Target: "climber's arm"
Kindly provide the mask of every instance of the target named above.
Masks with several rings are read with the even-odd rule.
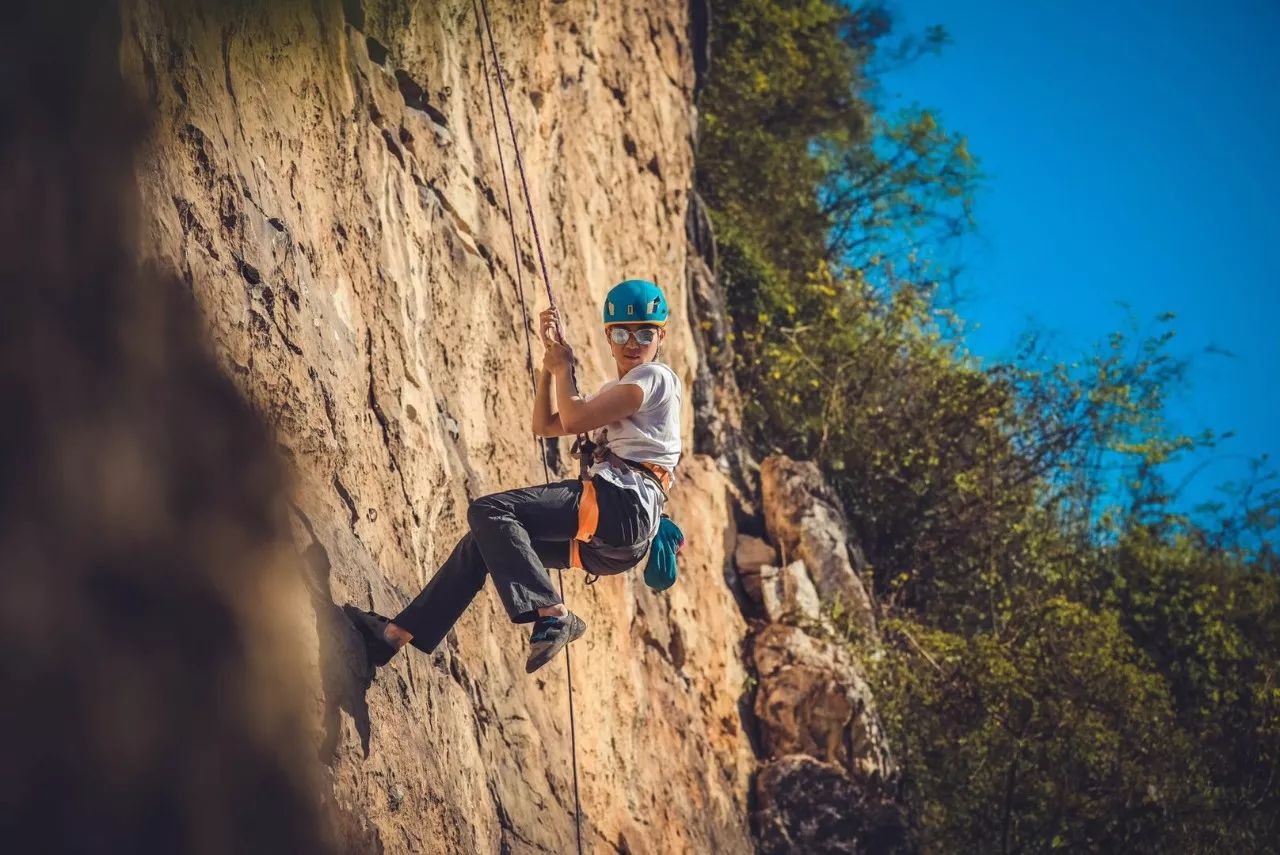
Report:
[[[552,390],[553,374],[549,371],[542,369],[537,372],[537,379],[533,412],[532,429],[535,436],[544,437],[554,437],[569,434],[562,426],[559,414],[552,411]]]
[[[597,429],[635,413],[643,403],[644,393],[640,387],[632,383],[618,384],[587,400],[577,393],[568,363],[555,367],[555,394],[558,407],[557,418],[564,434],[581,434]]]

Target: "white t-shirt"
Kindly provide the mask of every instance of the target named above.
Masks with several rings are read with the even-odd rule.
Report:
[[[619,456],[633,461],[654,463],[673,471],[681,455],[680,417],[682,401],[682,384],[673,369],[660,362],[647,362],[633,368],[621,378],[604,382],[594,397],[619,384],[631,384],[642,388],[643,398],[640,408],[630,416],[606,425],[609,449]],[[624,464],[615,467],[606,461],[592,465],[589,475],[596,474],[622,488],[638,492],[650,513],[653,531],[656,531],[665,497],[651,478]]]

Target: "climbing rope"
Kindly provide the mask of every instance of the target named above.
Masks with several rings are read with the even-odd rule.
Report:
[[[535,218],[531,197],[505,85],[504,75],[494,39],[486,0],[472,0],[478,27],[483,22],[484,32],[480,33],[482,68],[494,131],[511,233],[518,295],[524,322],[528,369],[535,394],[536,390],[529,318],[523,288],[523,278],[515,219],[489,71],[484,49],[484,38],[487,33],[496,78],[497,76],[516,164],[521,181],[529,221],[538,255],[546,293],[551,307],[555,308],[556,304]],[[582,824],[576,751],[576,727],[573,700],[572,674],[569,645],[564,648],[567,673],[577,852],[582,855]],[[545,480],[550,483],[550,474],[545,443],[536,443],[540,450]],[[560,595],[565,601],[563,570],[557,569]],[[559,323],[557,331],[561,341],[565,341],[563,323]]]

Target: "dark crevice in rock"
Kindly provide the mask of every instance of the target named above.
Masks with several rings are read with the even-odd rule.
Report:
[[[231,26],[226,26],[223,30],[221,46],[221,55],[224,67],[224,84],[233,104],[237,104],[237,96],[232,82],[230,58],[230,46],[232,33]]]
[[[179,224],[185,236],[192,238],[210,257],[216,260],[220,260],[220,255],[214,247],[212,235],[199,219],[191,202],[181,197],[173,196],[172,198],[178,217]]]
[[[277,324],[276,329],[280,336],[281,340],[289,351],[298,356],[302,356],[303,352],[302,348],[290,339]]]
[[[366,37],[366,46],[371,61],[380,66],[384,65],[389,53],[389,49],[380,42],[372,37]]]
[[[423,110],[433,122],[443,127],[448,127],[448,122],[447,117],[441,112],[429,104],[423,106]]]
[[[179,132],[179,138],[185,142],[190,150],[195,163],[195,174],[204,181],[207,186],[211,184],[212,176],[212,167],[207,149],[208,139],[205,133],[199,128],[192,124],[186,124]]]
[[[348,509],[350,516],[350,523],[353,528],[360,518],[354,500],[339,476],[336,473],[333,477],[333,484],[341,499]]]
[[[395,456],[392,450],[388,419],[377,400],[373,365],[372,342],[372,330],[366,330],[366,350],[369,380],[368,389],[368,406],[373,413],[380,427],[384,445],[387,449],[391,461],[390,468],[396,469]]]
[[[405,160],[399,145],[396,142],[389,131],[383,129],[381,133],[387,148],[392,155],[397,159],[402,168],[405,166]]]
[[[693,385],[694,425],[694,448],[696,452],[716,457],[735,488],[735,514],[745,531],[755,514],[752,497],[758,496],[758,465],[752,458],[742,433],[741,398],[734,375],[734,354],[725,296],[717,277],[718,262],[716,242],[708,212],[698,193],[689,194],[686,230],[689,252],[687,256],[688,311],[699,358]]]
[[[271,326],[269,321],[254,309],[250,309],[248,328],[253,345],[260,349],[269,349],[271,341]]]
[[[334,403],[332,395],[325,384],[320,379],[318,373],[314,367],[308,367],[308,375],[313,382],[317,385],[321,393],[325,413],[332,433],[335,438],[339,437]]]
[[[252,265],[241,259],[237,259],[237,266],[240,274],[248,284],[255,286],[261,284],[261,277],[259,271]]]
[[[420,85],[403,69],[396,69],[395,76],[399,90],[407,107],[425,113],[434,123],[444,127],[448,127],[448,119],[442,112],[430,104],[427,91]]]
[[[400,92],[407,107],[421,111],[425,111],[428,99],[425,89],[420,85],[403,69],[396,69],[394,74]]]
[[[259,294],[269,317],[275,320],[275,300],[274,293],[269,286],[263,286],[260,291]]]
[[[399,463],[396,448],[400,443],[399,427],[391,423],[377,399],[373,361],[373,353],[372,330],[366,330],[366,351],[369,376],[368,397],[368,405],[380,427],[383,442],[389,456],[389,469],[397,472],[399,483],[406,507],[410,512],[415,526],[421,526],[420,517],[410,496],[405,475]]]
[[[481,180],[479,176],[473,176],[473,182],[485,197],[491,206],[497,206],[498,204],[494,191]]]
[[[689,37],[695,74],[694,99],[696,103],[706,82],[711,60],[710,49],[710,29],[711,17],[710,0],[690,0]]]
[[[365,24],[365,17],[363,7],[361,0],[343,0],[342,5],[343,5],[344,19],[350,26],[358,31],[363,31]]]

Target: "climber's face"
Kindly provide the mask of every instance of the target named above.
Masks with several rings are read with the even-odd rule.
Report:
[[[613,356],[619,367],[620,373],[624,373],[639,364],[653,360],[656,356],[658,348],[665,338],[665,329],[652,324],[639,323],[629,324],[612,324],[606,331]]]

